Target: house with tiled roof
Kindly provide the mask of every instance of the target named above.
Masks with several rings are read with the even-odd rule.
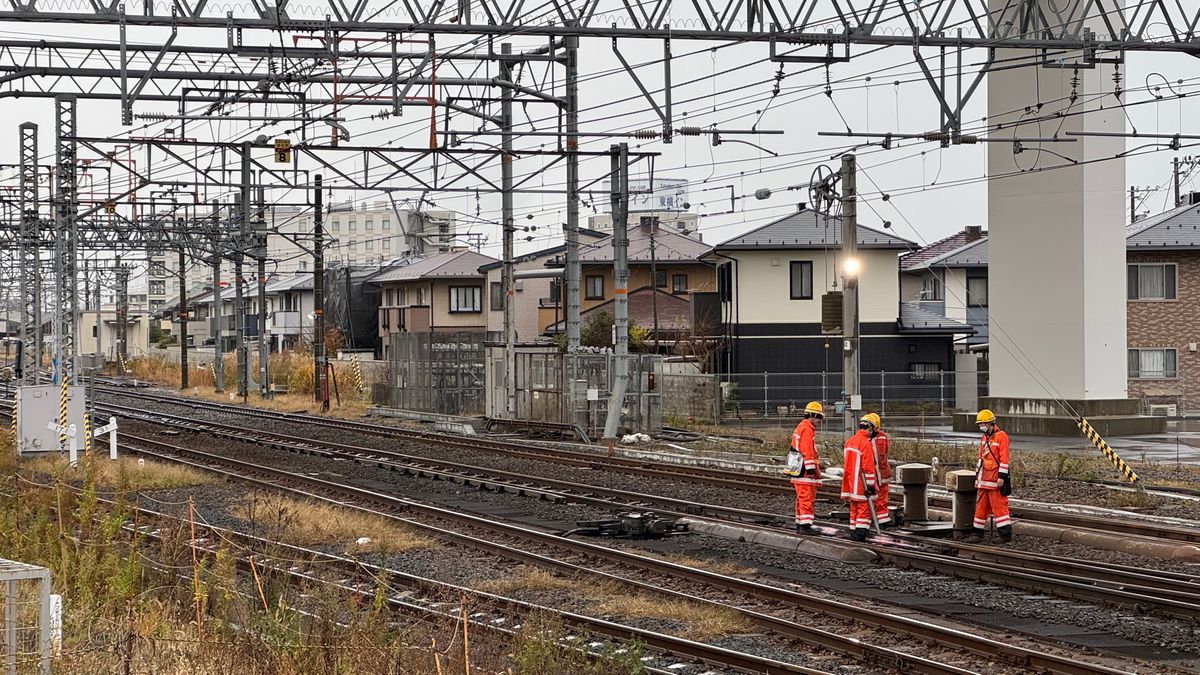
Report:
[[[780,385],[768,387],[766,398],[779,404],[812,399],[835,400],[840,397],[841,347],[840,330],[822,330],[822,313],[826,295],[832,301],[842,287],[841,245],[842,223],[839,217],[803,209],[714,246],[704,257],[716,264],[725,349],[720,366],[724,372],[762,380],[762,373],[791,375],[774,378]],[[900,373],[910,392],[922,386],[940,386],[941,373],[953,370],[955,336],[973,333],[972,327],[912,303],[902,303],[898,277],[899,257],[920,247],[882,228],[858,224],[860,348],[861,373]],[[863,378],[864,400],[879,400],[878,375],[873,386],[868,377]]]
[[[987,343],[988,306],[987,293],[987,232],[977,225],[970,225],[950,236],[900,256],[900,290],[902,302],[913,305],[923,311],[971,326],[975,332],[960,336],[960,341],[970,346]]]
[[[471,250],[459,250],[390,265],[371,277],[368,282],[380,289],[378,333],[385,358],[388,354],[391,334],[407,332],[485,332],[487,328],[484,286],[485,277],[479,268],[496,260]]]

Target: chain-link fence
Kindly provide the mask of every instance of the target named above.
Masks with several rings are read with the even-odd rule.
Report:
[[[946,415],[956,410],[977,408],[979,398],[987,395],[988,373],[981,371],[966,371],[960,372],[931,369],[915,371],[878,371],[860,373],[860,388],[864,410],[875,410],[883,414],[911,414]],[[789,373],[737,373],[716,375],[720,390],[720,409],[722,417],[760,417],[794,413],[809,401],[821,401],[828,405],[844,400],[843,380],[841,372]]]

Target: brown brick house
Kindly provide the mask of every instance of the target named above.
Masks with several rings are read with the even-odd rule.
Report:
[[[1129,395],[1142,399],[1144,405],[1175,405],[1178,412],[1200,409],[1200,254],[1200,195],[1192,194],[1188,204],[1129,225],[1127,233],[1127,324]]]

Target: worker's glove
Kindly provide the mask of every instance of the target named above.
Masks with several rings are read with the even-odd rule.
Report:
[[[1000,490],[1001,495],[1006,497],[1011,495],[1012,491],[1011,482],[1011,477],[1007,474],[1002,475],[1002,484]]]
[[[867,485],[865,491],[866,497],[872,497],[876,496],[877,492],[875,486],[871,485]]]

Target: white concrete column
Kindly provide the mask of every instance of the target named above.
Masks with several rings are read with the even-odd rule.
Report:
[[[990,395],[1005,398],[1127,399],[1125,296],[1126,163],[1121,159],[1041,171],[1029,171],[1068,164],[1067,160],[1038,150],[1038,143],[1027,143],[1024,151],[1015,155],[1012,144],[988,144],[989,292]],[[1114,65],[1102,64],[1093,69],[1079,69],[1078,102],[1070,104],[1072,69],[1022,68],[1003,70],[988,74],[988,125],[992,138],[1065,136],[1066,131],[1125,132],[1125,120],[1113,92]],[[1125,149],[1125,139],[1090,137],[1071,143],[1048,143],[1041,146],[1079,162],[1112,157]],[[1041,116],[1086,110],[1088,114],[1006,126],[1022,118],[1027,107],[1034,112],[1041,101]],[[999,49],[997,61],[1031,54]],[[1010,0],[991,0],[993,13]],[[1038,0],[1043,6],[1061,6],[1062,1]],[[1127,68],[1121,68],[1123,89]],[[1098,20],[1092,28],[1104,32]]]

